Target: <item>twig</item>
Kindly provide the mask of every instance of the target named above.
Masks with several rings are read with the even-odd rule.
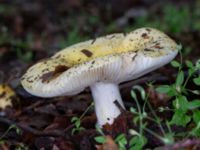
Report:
[[[118,107],[121,113],[124,112],[125,112],[125,110],[120,103],[119,103],[116,99],[113,103]]]
[[[189,148],[193,150],[196,150],[194,149],[198,150],[200,147],[200,139],[187,139],[176,143],[172,145],[168,145],[163,147],[162,150],[179,150],[185,148]]]
[[[69,126],[61,131],[59,130],[43,131],[38,130],[31,127],[23,124],[17,123],[16,122],[9,119],[0,117],[0,124],[3,123],[9,125],[14,125],[22,130],[30,133],[37,136],[46,136],[61,137],[65,137],[66,139],[66,133],[70,130],[76,125],[73,124],[69,125]],[[83,119],[82,121],[83,123],[85,119]]]
[[[3,123],[9,125],[14,125],[23,130],[31,133],[38,136],[56,136],[54,137],[61,136],[65,136],[64,132],[65,133],[66,132],[57,131],[59,130],[45,131],[40,131],[25,125],[18,123],[15,122],[6,118],[4,118],[0,117],[0,123]]]

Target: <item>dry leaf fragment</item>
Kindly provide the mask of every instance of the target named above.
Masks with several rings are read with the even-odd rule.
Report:
[[[116,144],[111,136],[107,135],[106,138],[106,142],[104,144],[100,145],[96,145],[97,150],[118,150],[118,148]]]

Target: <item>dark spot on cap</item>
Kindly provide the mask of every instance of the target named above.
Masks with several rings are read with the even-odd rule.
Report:
[[[146,31],[151,32],[151,29],[147,28],[146,27]]]
[[[50,69],[46,68],[42,70],[42,73],[49,71],[49,70]]]
[[[48,83],[50,79],[51,80],[53,77],[53,72],[54,71],[43,74],[40,78],[41,78],[43,83],[46,82]]]
[[[157,44],[156,44],[152,46],[153,48],[162,49],[163,47],[162,48],[158,42]]]
[[[35,81],[29,78],[27,78],[27,82],[32,83]]]
[[[112,36],[108,38],[111,39],[115,37],[115,35],[112,35]]]
[[[80,51],[88,57],[90,57],[94,54],[92,52],[86,49],[84,49]]]
[[[2,98],[6,96],[6,92],[5,91],[0,94],[0,98]]]
[[[39,78],[41,78],[43,83],[46,82],[48,83],[51,79],[52,80],[57,77],[62,73],[69,69],[70,68],[64,65],[58,65],[60,66],[56,66],[54,71],[48,72],[44,74]]]
[[[153,49],[145,48],[144,51],[155,51]]]
[[[142,38],[147,39],[150,37],[146,34],[148,33],[144,33],[140,36],[142,36]]]
[[[108,122],[110,119],[111,118],[107,118]]]
[[[64,65],[58,65],[60,66],[56,66],[54,72],[54,74],[59,74],[69,69],[70,68]]]
[[[35,80],[39,79],[38,78],[37,75],[34,79]]]

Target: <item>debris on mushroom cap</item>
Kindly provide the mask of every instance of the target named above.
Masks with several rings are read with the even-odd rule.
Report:
[[[121,82],[134,79],[157,68],[166,64],[176,56],[178,48],[177,44],[165,34],[153,28],[141,28],[126,34],[119,33],[109,35],[73,45],[62,50],[50,58],[39,62],[30,68],[22,78],[22,84],[27,91],[34,95],[44,97],[49,97],[63,95],[71,95],[79,93],[85,88],[99,81],[106,82],[114,82],[121,83]]]
[[[13,97],[16,97],[16,95],[14,91],[7,85],[3,84],[1,84],[0,87],[0,109],[4,109],[9,106],[10,106],[14,105],[12,103]]]

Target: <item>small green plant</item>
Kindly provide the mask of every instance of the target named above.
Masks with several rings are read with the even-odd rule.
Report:
[[[133,120],[133,123],[137,125],[139,125],[139,132],[136,131],[132,129],[131,128],[130,132],[133,136],[129,142],[130,148],[130,150],[140,150],[144,147],[147,142],[147,140],[144,134],[145,131],[161,141],[166,144],[172,144],[174,141],[174,136],[171,130],[170,126],[168,126],[168,130],[166,132],[164,129],[162,125],[161,120],[156,114],[150,103],[148,101],[148,96],[145,91],[141,86],[136,85],[135,87],[134,85],[131,91],[131,95],[135,102],[137,107],[137,109],[131,107],[129,111],[136,115]],[[147,123],[148,124],[146,120],[154,122],[159,128],[162,133],[162,135],[159,135],[147,127]],[[144,101],[144,105],[141,107],[138,100],[136,93],[137,90],[140,94],[141,99]],[[147,106],[150,111],[151,111],[152,117],[148,115],[147,114],[146,110]],[[166,125],[168,125],[168,122],[166,122]]]
[[[72,117],[71,121],[74,125],[76,127],[73,128],[71,134],[72,132],[72,136],[75,132],[79,132],[78,133],[86,129],[85,128],[81,127],[81,122],[80,118],[76,117]]]
[[[200,99],[194,99],[192,100],[187,97],[191,93],[196,95],[200,95],[200,91],[195,89],[196,90],[191,90],[186,87],[189,81],[193,81],[196,86],[200,86],[200,75],[196,73],[200,70],[199,60],[194,64],[190,61],[186,60],[185,65],[186,65],[188,70],[187,73],[187,77],[182,69],[183,67],[182,60],[181,58],[181,62],[173,61],[171,63],[173,67],[178,68],[178,72],[175,83],[170,85],[165,85],[159,86],[156,90],[161,93],[164,93],[172,97],[173,101],[173,109],[170,110],[174,112],[171,121],[168,123],[171,125],[176,125],[185,127],[189,124],[195,124],[195,126],[189,133],[189,135],[186,131],[187,136],[191,135],[195,136],[200,137],[200,119],[199,114],[200,116],[200,109],[199,111],[200,105]]]
[[[118,146],[119,150],[126,150],[126,146],[128,142],[127,141],[125,134],[122,133],[120,134],[115,138],[115,142]]]
[[[139,126],[139,132],[133,129],[129,129],[129,133],[131,136],[130,140],[127,140],[126,135],[122,133],[118,135],[115,139],[115,142],[118,146],[119,150],[126,150],[128,146],[128,150],[142,150],[144,146],[145,146],[147,142],[147,138],[146,138],[144,133],[146,132],[152,135],[157,138],[165,144],[170,144],[174,143],[174,134],[171,130],[171,128],[168,122],[166,120],[166,125],[168,130],[166,132],[162,126],[161,120],[156,114],[152,107],[148,101],[148,96],[145,91],[141,86],[136,85],[132,87],[131,94],[132,98],[134,99],[137,107],[136,109],[132,107],[130,108],[130,112],[134,113],[133,123]],[[147,123],[146,119],[147,120],[154,122],[160,129],[163,135],[159,135],[147,127]],[[102,130],[97,125],[96,129],[100,134],[100,136],[95,137],[95,141],[102,144],[106,142],[106,137]],[[136,92],[137,90],[140,94],[141,99],[144,101],[144,105],[141,107],[138,100]],[[153,115],[153,117],[148,116],[146,111],[146,107],[148,107]]]
[[[97,131],[97,132],[101,135],[94,138],[94,139],[97,143],[104,144],[106,141],[106,136],[103,132],[101,128],[97,125],[95,126]]]
[[[20,134],[20,130],[17,126],[13,124],[14,125],[10,125],[8,129],[4,132],[4,134],[0,136],[0,144],[5,144],[5,142],[3,138],[10,132],[8,131],[15,130],[16,133],[19,134]]]
[[[130,129],[129,132],[132,136],[132,137],[129,142],[129,148],[130,146],[129,150],[141,150],[143,147],[147,142],[147,140],[145,136],[143,135],[141,135],[136,131],[132,129]]]
[[[14,125],[10,125],[8,129],[4,132],[4,134],[0,136],[0,140],[6,136],[10,130],[16,130],[14,131],[18,134],[20,134],[20,130],[17,126],[13,124]]]
[[[29,148],[22,143],[20,143],[16,146],[15,150],[28,150]]]
[[[118,146],[119,150],[126,150],[126,146],[128,142],[126,138],[125,134],[122,133],[120,134],[116,137],[114,141],[115,141],[115,142]],[[103,132],[101,128],[97,125],[96,128],[97,132],[101,135],[94,138],[97,143],[104,144],[106,141],[106,136]]]
[[[90,109],[94,106],[94,103],[90,103],[92,104],[88,106],[88,107],[83,113],[80,117],[76,117],[76,116],[71,118],[71,121],[74,125],[74,127],[71,132],[72,135],[77,132],[78,133],[84,130],[85,130],[85,128],[81,126],[81,120],[89,110]]]

